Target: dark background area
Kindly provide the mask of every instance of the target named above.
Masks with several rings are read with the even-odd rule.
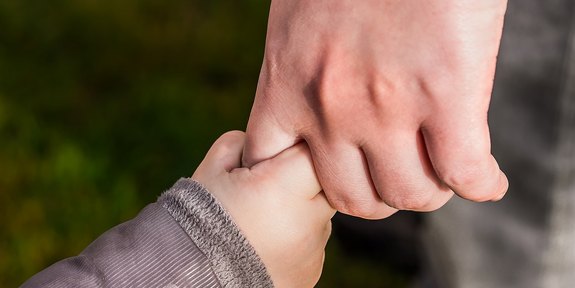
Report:
[[[255,90],[263,53],[269,1],[255,0],[230,1],[86,0],[2,0],[0,4],[0,220],[0,287],[15,287],[32,275],[56,261],[76,254],[104,231],[132,217],[180,177],[189,177],[213,141],[223,132],[234,129],[244,130]],[[339,216],[334,225],[335,235],[330,243],[320,287],[405,287],[418,268],[413,259],[418,259],[408,230],[400,236],[382,233],[387,222],[397,225],[417,225],[400,218],[371,222]],[[397,254],[404,250],[412,253]]]

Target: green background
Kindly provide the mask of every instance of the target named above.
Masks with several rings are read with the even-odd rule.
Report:
[[[180,177],[190,175],[213,141],[223,132],[234,129],[244,130],[252,102],[263,52],[269,2],[257,0],[226,1],[94,0],[2,0],[0,7],[0,287],[14,287],[55,261],[77,254],[98,235],[133,216]],[[402,287],[406,279],[377,260],[352,255],[343,251],[335,238],[329,245],[325,271],[319,287]]]

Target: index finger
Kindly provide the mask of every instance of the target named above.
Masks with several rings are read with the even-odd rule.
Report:
[[[291,195],[300,196],[304,199],[309,200],[314,198],[322,189],[316,175],[308,146],[305,142],[300,142],[270,159],[263,161],[251,167],[251,173],[265,181],[272,182],[271,185],[286,193],[290,193]]]

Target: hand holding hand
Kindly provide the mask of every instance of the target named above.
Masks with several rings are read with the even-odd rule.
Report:
[[[220,201],[261,258],[269,272],[276,287],[313,287],[317,282],[322,271],[325,249],[331,230],[331,219],[335,211],[329,204],[318,183],[307,146],[303,143],[295,146],[270,159],[257,164],[250,169],[241,167],[241,156],[245,141],[244,132],[235,131],[226,133],[217,140],[191,178],[201,183]]]

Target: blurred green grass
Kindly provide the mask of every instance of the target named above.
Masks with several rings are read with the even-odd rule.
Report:
[[[55,261],[77,254],[102,232],[132,217],[147,203],[151,202],[179,177],[190,175],[213,141],[223,132],[234,129],[244,129],[255,90],[264,47],[268,0],[216,1],[87,0],[81,1],[57,0],[5,0],[0,2],[0,219],[0,287],[14,287]],[[383,270],[382,266],[346,257],[336,243],[330,244],[325,272],[319,287],[383,287],[398,287],[402,282]]]

